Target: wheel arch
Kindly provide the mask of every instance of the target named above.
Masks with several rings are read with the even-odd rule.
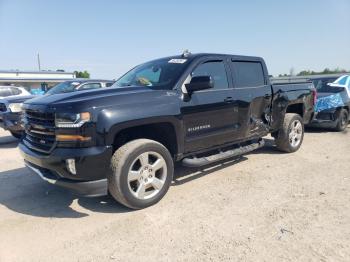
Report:
[[[164,145],[168,149],[172,156],[176,156],[181,150],[181,138],[179,137],[180,131],[180,127],[178,123],[167,118],[154,118],[152,119],[145,119],[133,121],[117,124],[111,127],[106,138],[106,144],[112,145],[114,151],[124,144],[132,140],[141,138],[150,139],[158,142]]]

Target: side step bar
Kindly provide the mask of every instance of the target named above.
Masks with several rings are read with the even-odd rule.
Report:
[[[265,143],[263,139],[258,142],[250,144],[246,146],[240,147],[235,149],[229,150],[212,155],[199,158],[193,157],[195,158],[184,158],[182,161],[182,165],[188,167],[199,167],[213,163],[219,161],[229,158],[237,156],[242,155],[255,150],[264,146]]]

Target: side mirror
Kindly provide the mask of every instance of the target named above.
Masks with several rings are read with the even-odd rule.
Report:
[[[185,85],[186,88],[188,93],[191,94],[196,91],[198,91],[213,88],[214,86],[214,82],[211,76],[196,76],[191,79],[190,83],[186,84]]]

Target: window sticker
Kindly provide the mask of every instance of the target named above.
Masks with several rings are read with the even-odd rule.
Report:
[[[188,60],[186,59],[172,59],[168,61],[168,63],[172,63],[183,64]]]

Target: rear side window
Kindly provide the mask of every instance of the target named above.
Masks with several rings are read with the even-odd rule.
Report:
[[[191,75],[192,77],[197,76],[211,76],[214,81],[214,89],[224,89],[228,88],[228,83],[226,71],[224,63],[221,61],[210,61],[199,65],[192,73]]]
[[[13,95],[20,95],[22,92],[20,89],[13,87],[11,89]]]
[[[233,74],[235,85],[235,87],[241,88],[244,87],[256,87],[265,85],[265,80],[264,75],[263,68],[260,62],[251,62],[237,61],[233,61],[232,64],[233,70]]]
[[[330,79],[318,79],[312,80],[314,84],[314,85],[318,92],[332,92],[333,87],[328,86],[328,83],[331,83],[335,81],[337,79],[333,78],[328,78]]]
[[[0,97],[4,97],[11,96],[12,94],[11,89],[7,87],[3,87],[5,88],[0,88]]]
[[[95,89],[101,88],[101,84],[99,83],[89,83],[85,84],[78,90],[82,90]]]

